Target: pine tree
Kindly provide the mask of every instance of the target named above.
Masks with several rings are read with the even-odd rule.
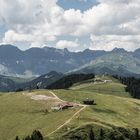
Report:
[[[26,138],[22,140],[33,140],[29,137],[31,136],[26,136],[28,137],[24,137]]]
[[[91,127],[90,129],[89,134],[89,139],[91,140],[95,140],[95,136],[93,131]]]
[[[15,140],[20,140],[18,136],[17,135]]]
[[[105,134],[103,129],[101,127],[100,132],[100,139],[98,140],[103,140],[104,138],[104,134]]]
[[[138,128],[135,128],[134,131],[134,139],[136,140],[140,140],[140,137]]]
[[[39,131],[35,130],[31,136],[31,140],[43,140],[43,136],[42,135]]]

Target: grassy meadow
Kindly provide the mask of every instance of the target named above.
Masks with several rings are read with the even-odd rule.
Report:
[[[22,92],[18,93],[4,94],[0,96],[0,139],[5,140],[14,140],[16,136],[17,135],[21,137],[23,137],[27,135],[32,133],[33,130],[37,129],[41,131],[43,135],[46,135],[51,132],[62,124],[79,109],[77,108],[63,111],[45,113],[44,110],[50,108],[51,104],[53,105],[53,102],[49,101],[50,102],[41,101],[37,101],[31,100],[29,96],[23,95]],[[49,95],[48,91],[41,90],[41,91],[32,92],[32,94],[44,94]],[[28,94],[30,93],[25,93]]]
[[[125,92],[124,88],[125,86],[121,84],[117,81],[113,79],[112,83],[94,84],[90,81],[83,83],[79,83],[67,90],[53,90],[54,93],[60,98],[64,100],[74,102],[81,103],[85,98],[94,99],[97,105],[88,106],[83,110],[76,116],[67,124],[56,132],[49,136],[50,139],[56,139],[62,135],[74,129],[82,126],[86,124],[91,124],[102,127],[110,129],[114,126],[129,128],[140,128],[140,100],[132,99],[129,94]],[[75,114],[81,107],[73,108],[61,111],[50,111],[50,107],[54,105],[54,101],[36,100],[32,100],[31,97],[33,95],[40,95],[53,96],[46,90],[35,90],[30,92],[26,91],[25,92],[1,94],[0,95],[0,139],[5,140],[13,140],[17,135],[21,137],[27,136],[32,133],[32,131],[36,129],[40,130],[44,137],[53,131],[63,124]],[[48,109],[48,112],[44,111]]]

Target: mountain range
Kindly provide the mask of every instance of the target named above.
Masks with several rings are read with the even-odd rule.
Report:
[[[140,71],[140,60],[135,53],[139,54],[136,52],[132,53],[121,50],[116,50],[116,49],[111,52],[96,59],[75,70],[73,70],[73,72],[80,73],[87,73],[104,74],[109,74],[114,75],[116,74],[122,76],[135,76],[139,77]]]
[[[11,45],[1,45],[0,48],[0,73],[1,75],[24,76],[28,77],[45,74],[51,71],[55,71],[63,73],[76,72],[80,72],[89,73],[93,72],[99,74],[107,73],[111,74],[132,75],[139,75],[140,73],[140,49],[138,49],[133,52],[129,52],[123,49],[117,48],[113,49],[112,51],[96,50],[91,50],[87,49],[83,51],[79,52],[71,52],[67,49],[58,49],[50,47],[38,48],[31,48],[27,50],[23,51],[18,48],[18,47]]]

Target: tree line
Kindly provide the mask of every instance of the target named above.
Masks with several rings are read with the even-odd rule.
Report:
[[[132,97],[135,98],[140,99],[140,79],[138,79],[134,77],[121,77],[116,75],[116,76],[113,77],[117,79],[123,84],[126,85],[126,89],[125,87],[126,92],[129,92]]]
[[[35,129],[31,135],[30,137],[29,135],[22,139],[19,138],[19,136],[16,136],[15,140],[44,140],[42,135],[40,131],[36,130]]]
[[[58,139],[59,140],[127,140],[140,140],[140,136],[138,128],[133,128],[133,130],[127,129],[120,127],[116,127],[111,130],[109,130],[102,128],[96,130],[90,125],[88,126],[83,127],[85,128],[78,129],[73,132],[72,131],[69,133],[65,135],[60,136]],[[15,139],[16,140],[47,140],[50,138],[46,138],[44,139],[40,131],[36,130],[29,136],[29,135],[22,139],[20,139],[17,135]]]
[[[86,80],[95,78],[95,75],[93,74],[71,74],[73,75],[68,75],[62,78],[57,81],[46,87],[48,89],[66,89],[70,87],[75,83],[80,82]]]
[[[133,130],[126,129],[121,127],[115,128],[111,129],[113,130],[108,130],[103,128],[97,129],[93,129],[90,125],[89,127],[84,129],[84,128],[77,130],[74,132],[68,135],[68,134],[62,138],[64,139],[62,140],[140,140],[140,137],[138,128],[134,128]]]

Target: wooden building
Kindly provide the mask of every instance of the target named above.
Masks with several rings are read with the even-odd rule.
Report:
[[[62,110],[67,109],[75,106],[71,103],[61,103],[56,106],[50,108],[53,110]]]
[[[95,105],[94,100],[91,100],[87,98],[87,99],[83,101],[84,104],[89,105],[94,105],[94,103]]]

